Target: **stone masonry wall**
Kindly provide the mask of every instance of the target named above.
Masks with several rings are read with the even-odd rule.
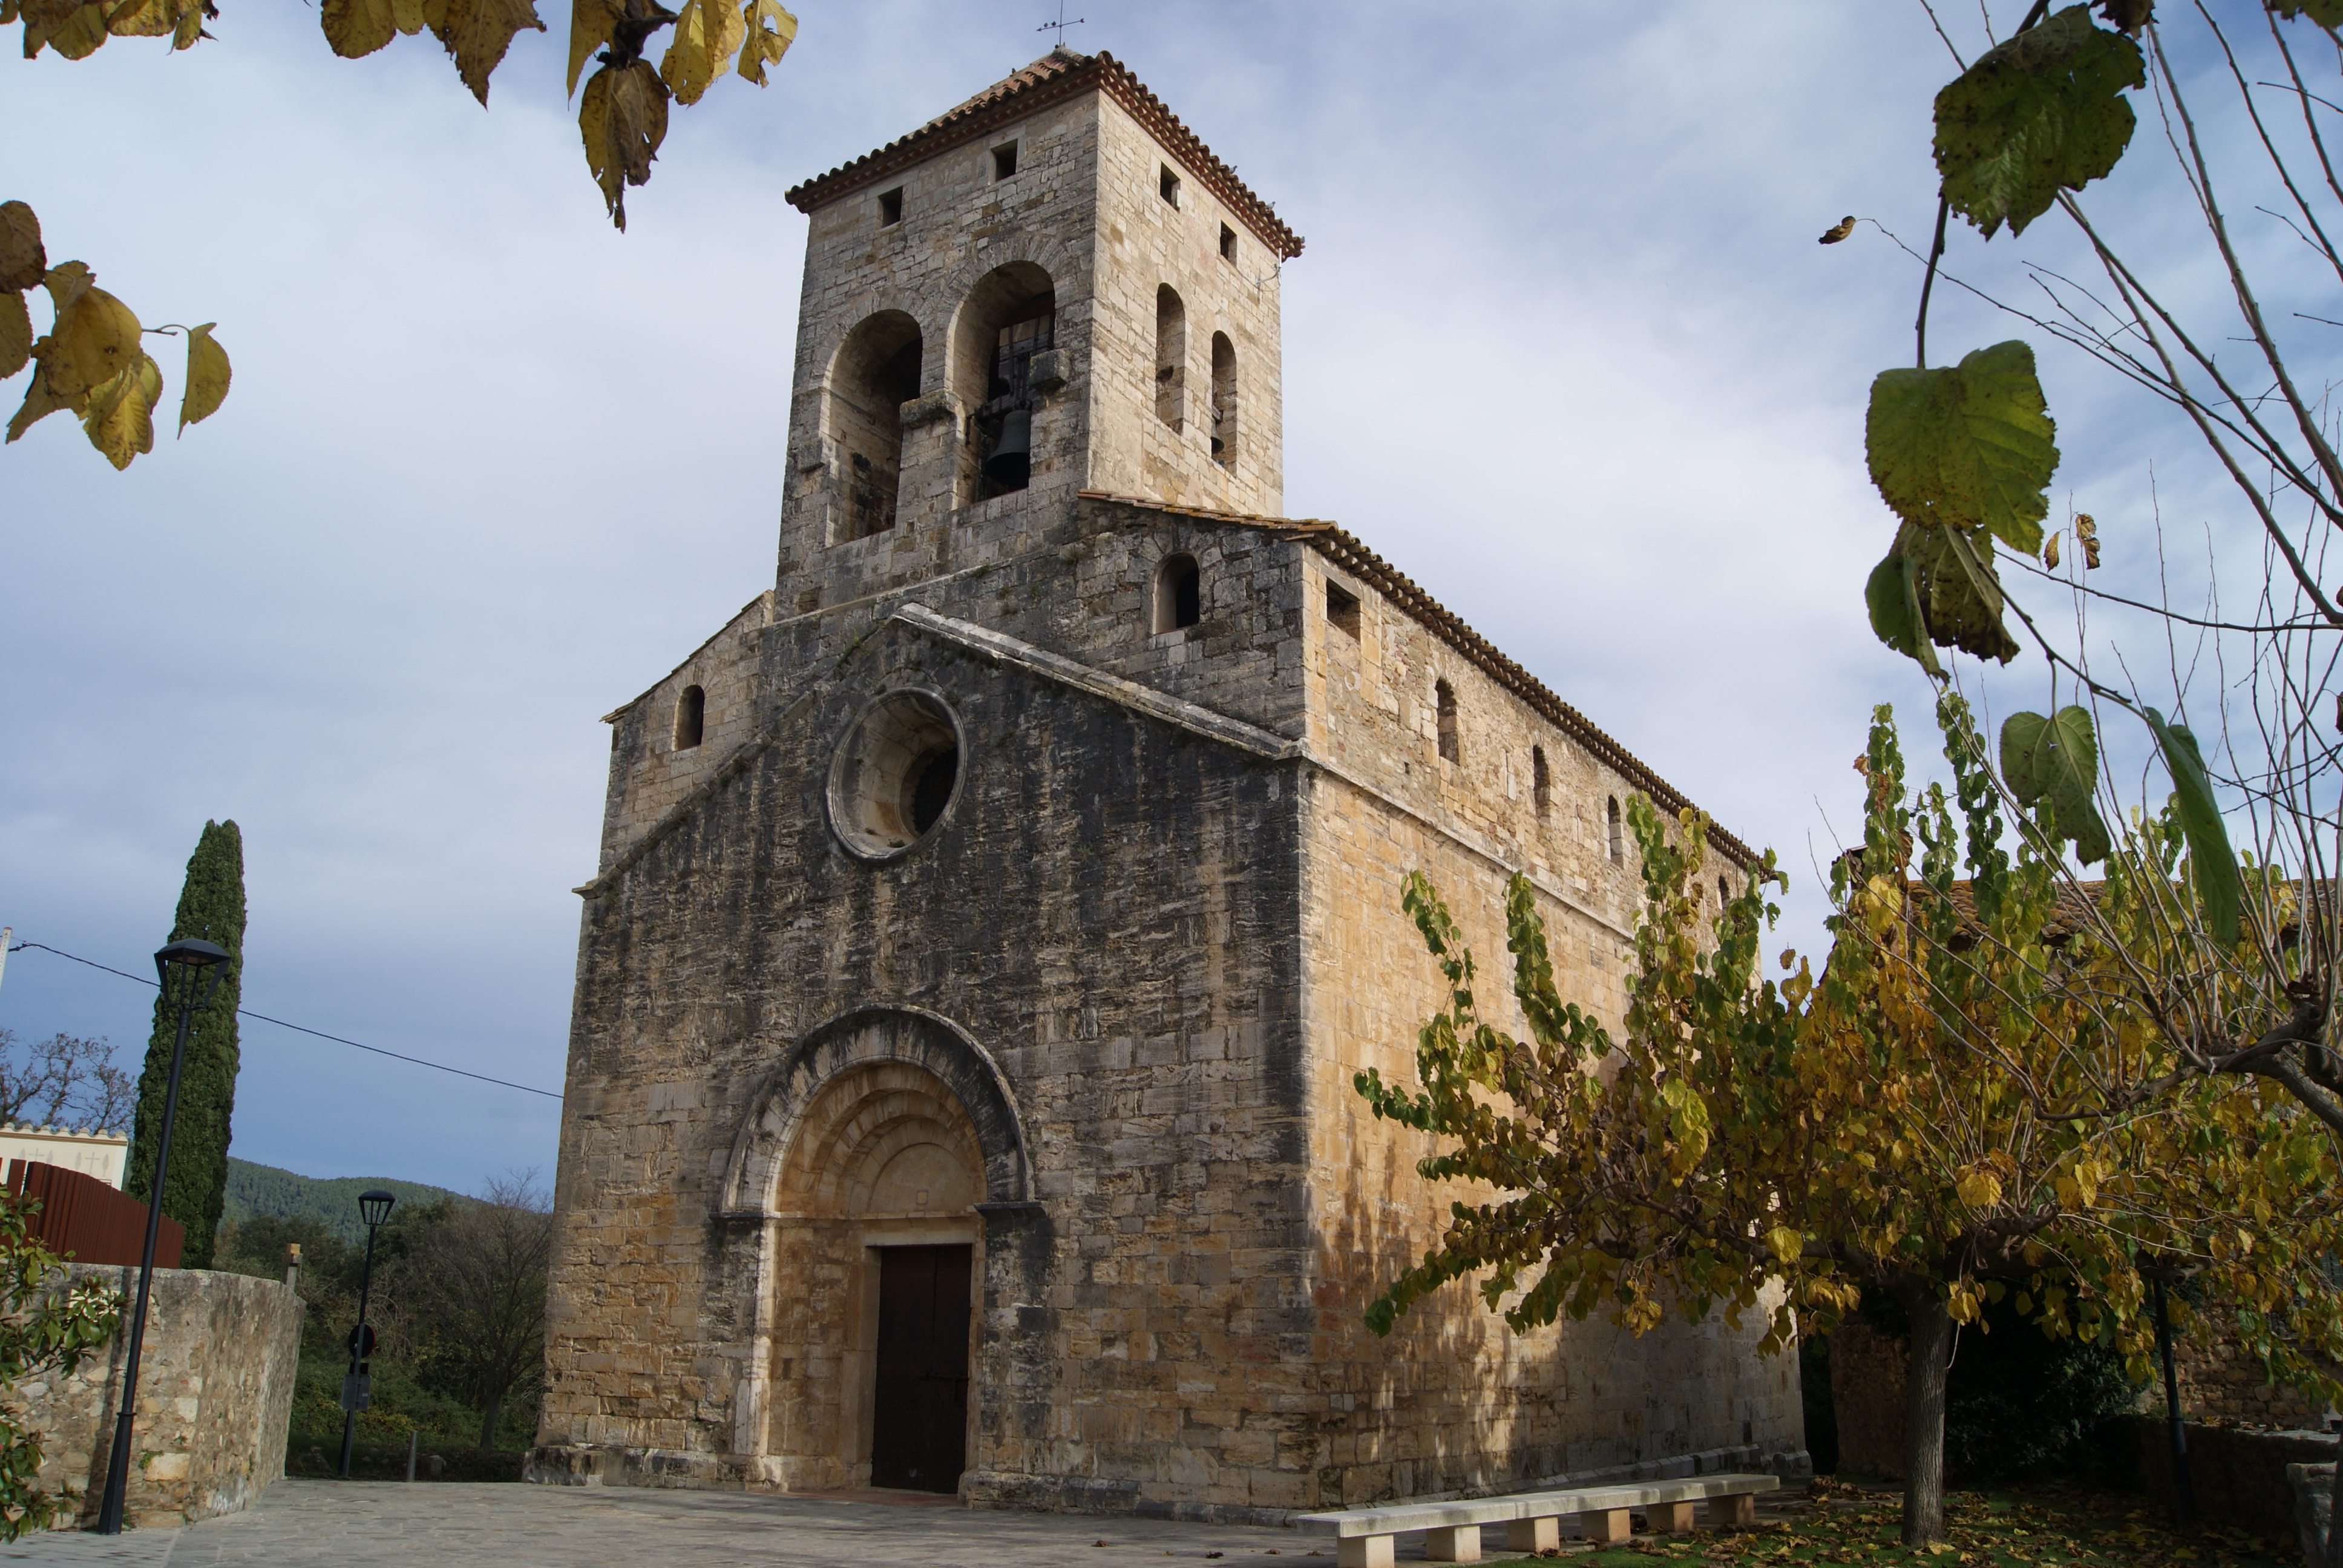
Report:
[[[156,1270],[143,1345],[126,1519],[134,1526],[159,1528],[241,1510],[282,1475],[304,1309],[300,1297],[279,1282],[207,1271]],[[126,1331],[102,1354],[71,1375],[18,1384],[11,1397],[25,1408],[45,1448],[38,1481],[45,1490],[68,1489],[81,1493],[80,1519],[93,1521],[104,1489],[126,1352]],[[70,1263],[68,1277],[105,1279],[136,1302],[136,1268]]]

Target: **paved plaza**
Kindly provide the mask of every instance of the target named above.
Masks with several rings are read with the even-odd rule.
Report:
[[[1132,1568],[1217,1558],[1229,1565],[1274,1555],[1333,1562],[1328,1539],[1291,1530],[1172,1523],[1118,1517],[964,1510],[953,1499],[864,1493],[857,1500],[634,1488],[568,1488],[505,1483],[405,1483],[287,1479],[274,1485],[255,1508],[185,1528],[136,1530],[117,1538],[54,1532],[0,1546],[0,1565],[113,1563],[149,1568],[379,1568],[477,1563],[499,1568]]]

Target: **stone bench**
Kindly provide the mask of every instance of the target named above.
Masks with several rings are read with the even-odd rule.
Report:
[[[1402,1532],[1426,1531],[1428,1559],[1469,1563],[1481,1561],[1481,1532],[1484,1526],[1503,1524],[1508,1551],[1532,1553],[1559,1547],[1562,1518],[1575,1515],[1587,1540],[1607,1543],[1627,1540],[1632,1509],[1644,1509],[1654,1527],[1673,1533],[1694,1530],[1695,1506],[1709,1502],[1712,1525],[1755,1523],[1755,1497],[1781,1485],[1772,1474],[1733,1473],[1503,1495],[1465,1501],[1381,1506],[1298,1516],[1291,1523],[1331,1531],[1337,1540],[1337,1568],[1389,1568],[1394,1562],[1394,1536]]]

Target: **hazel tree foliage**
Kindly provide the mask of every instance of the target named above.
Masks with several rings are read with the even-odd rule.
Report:
[[[69,1517],[79,1498],[71,1489],[45,1492],[38,1483],[45,1440],[7,1394],[25,1381],[68,1375],[113,1342],[125,1313],[122,1293],[98,1278],[65,1279],[60,1258],[29,1232],[29,1221],[39,1207],[0,1194],[0,1542],[12,1542]]]
[[[1945,1375],[1952,1333],[2004,1299],[2046,1333],[2111,1345],[2144,1375],[2154,1336],[2143,1312],[2149,1280],[2188,1272],[2237,1321],[2273,1373],[2332,1392],[2343,1323],[2322,1268],[2342,1235],[2334,1149],[2321,1125],[2262,1080],[2188,1074],[2130,981],[2135,955],[2076,928],[2051,858],[2010,834],[1966,702],[1948,692],[1937,710],[1956,788],[1910,795],[1890,712],[1877,710],[1865,757],[1865,839],[1835,868],[1830,950],[1822,970],[1785,951],[1778,981],[1762,973],[1773,855],[1713,922],[1704,914],[1704,819],[1664,822],[1640,796],[1628,811],[1643,856],[1644,898],[1624,1030],[1616,1036],[1560,995],[1530,884],[1517,877],[1506,901],[1513,997],[1529,1030],[1523,1039],[1491,1022],[1477,1000],[1478,969],[1435,889],[1417,872],[1403,900],[1445,979],[1448,1002],[1419,1032],[1414,1088],[1361,1072],[1354,1085],[1377,1114],[1433,1136],[1423,1176],[1463,1187],[1438,1242],[1368,1310],[1379,1332],[1427,1293],[1467,1277],[1516,1331],[1594,1314],[1640,1333],[1669,1316],[1759,1320],[1765,1352],[1832,1327],[1869,1290],[1894,1295],[1913,1321],[1905,1540],[1942,1540]],[[2135,829],[2165,859],[2145,877],[2118,867],[2102,900],[2114,927],[2142,947],[2170,928],[2183,829],[2170,815]]]
[[[166,390],[162,370],[142,346],[146,335],[185,334],[187,352],[178,430],[217,411],[230,387],[229,357],[212,335],[214,326],[144,327],[127,304],[95,286],[96,273],[79,260],[48,266],[36,216],[24,201],[0,203],[0,382],[33,368],[23,403],[6,428],[10,443],[51,412],[65,411],[79,418],[91,443],[119,470],[153,448],[155,415]],[[648,0],[572,0],[567,80],[579,105],[579,130],[586,164],[616,226],[625,229],[625,189],[644,185],[667,132],[669,104],[693,105],[729,70],[761,88],[795,38],[798,19],[777,0],[686,0],[679,12]],[[326,42],[336,55],[356,59],[425,32],[444,48],[463,86],[486,107],[492,78],[519,31],[546,29],[532,0],[324,0],[319,14]],[[214,0],[0,0],[0,26],[19,25],[26,59],[48,51],[72,61],[88,58],[112,38],[159,39],[176,53],[211,37],[205,25],[220,16]],[[28,301],[35,290],[45,290],[53,318],[48,331],[35,337]],[[673,28],[656,68],[647,56],[657,34]],[[589,61],[598,64],[579,95],[579,79]]]

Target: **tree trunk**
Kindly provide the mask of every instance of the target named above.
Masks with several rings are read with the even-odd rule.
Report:
[[[1910,1324],[1905,1456],[1906,1482],[1901,1541],[1911,1547],[1932,1544],[1945,1539],[1944,1500],[1945,1417],[1953,1325],[1945,1302],[1924,1285],[1904,1299]]]
[[[497,1431],[499,1423],[503,1394],[501,1389],[490,1393],[486,1402],[478,1446],[484,1449],[494,1448]]]

